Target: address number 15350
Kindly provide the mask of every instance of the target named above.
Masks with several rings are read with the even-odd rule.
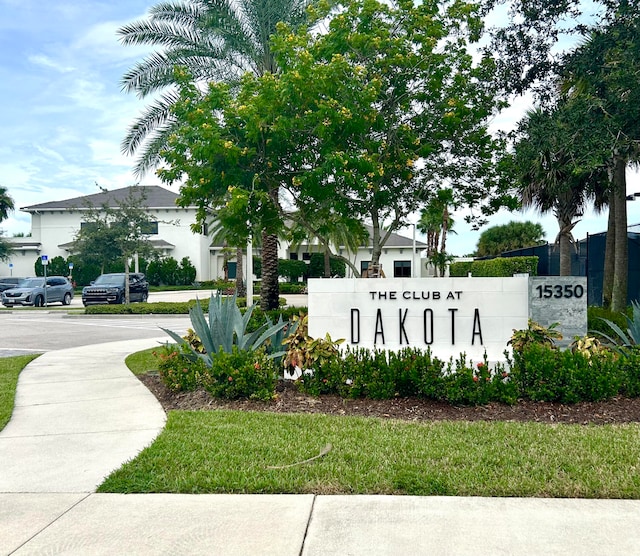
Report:
[[[535,288],[538,293],[538,297],[546,299],[553,298],[559,299],[560,298],[581,298],[584,294],[584,287],[579,284],[575,285],[567,284],[562,285],[558,284],[547,284],[545,285],[539,285]]]

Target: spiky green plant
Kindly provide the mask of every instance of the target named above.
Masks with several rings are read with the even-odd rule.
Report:
[[[601,318],[609,327],[615,336],[601,332],[596,332],[616,347],[630,347],[640,345],[640,304],[636,301],[632,301],[632,317],[624,315],[627,322],[627,328],[625,332],[619,325],[612,321],[607,319]]]
[[[253,310],[253,306],[249,307],[243,315],[237,305],[237,297],[235,293],[232,297],[225,297],[219,294],[211,296],[209,303],[208,322],[199,300],[190,310],[189,314],[193,329],[204,347],[204,354],[194,348],[192,342],[172,331],[161,327],[164,331],[190,354],[193,359],[198,358],[202,359],[208,367],[212,367],[212,358],[218,352],[232,353],[234,345],[239,350],[244,351],[255,350],[262,346],[289,324],[281,319],[274,325],[268,319],[265,323],[252,333],[245,333]],[[269,353],[271,358],[275,358],[284,355],[283,351]],[[271,345],[278,345],[274,340]]]

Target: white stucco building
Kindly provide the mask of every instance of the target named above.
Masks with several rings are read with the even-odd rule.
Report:
[[[29,213],[32,219],[31,236],[6,239],[13,245],[13,253],[8,261],[0,261],[0,276],[33,276],[35,260],[45,254],[50,260],[59,255],[65,259],[71,255],[73,239],[87,218],[89,209],[104,206],[116,208],[130,196],[130,187],[105,192],[23,207],[19,210]],[[149,239],[162,256],[170,256],[179,261],[184,257],[188,257],[197,270],[197,281],[212,280],[223,276],[224,256],[221,245],[213,245],[209,236],[193,233],[190,226],[196,221],[196,207],[183,208],[176,205],[178,194],[158,186],[134,186],[134,191],[139,190],[150,215],[155,222]],[[384,248],[380,261],[386,277],[413,277],[425,275],[424,262],[420,258],[420,252],[426,247],[424,243],[394,233]],[[319,250],[317,245],[309,244],[298,245],[295,249],[285,242],[281,242],[279,248],[279,258],[309,260],[310,254]],[[371,257],[372,250],[368,245],[360,247],[357,253],[349,253],[337,247],[341,254],[351,260],[359,270],[366,269]],[[235,267],[233,263],[230,269],[233,278]],[[347,277],[352,276],[351,270],[347,267]]]

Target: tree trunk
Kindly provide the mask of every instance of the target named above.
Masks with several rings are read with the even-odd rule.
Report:
[[[262,275],[260,305],[261,309],[265,311],[278,308],[279,304],[278,260],[278,240],[277,235],[268,233],[264,231],[262,233]]]
[[[247,292],[246,285],[244,281],[244,276],[243,257],[244,253],[242,248],[237,248],[236,255],[236,289],[238,297],[246,297]]]
[[[372,270],[374,276],[379,277],[383,276],[383,270],[380,266],[379,262],[382,250],[381,246],[380,229],[380,224],[375,211],[372,215],[372,225],[373,237],[371,238],[372,242],[372,251],[370,264],[369,266]],[[370,272],[368,276],[372,276]]]
[[[440,253],[445,254],[446,252],[446,241],[447,237],[449,220],[449,216],[448,207],[445,205],[443,209],[442,224],[442,233],[441,240]]]
[[[615,246],[614,269],[613,285],[611,309],[617,312],[622,312],[626,310],[627,306],[628,274],[628,247],[627,224],[626,191],[626,161],[621,157],[615,157],[614,162],[614,172],[613,195],[615,207],[616,226],[615,233]]]
[[[603,275],[603,297],[602,302],[604,307],[608,309],[611,308],[613,286],[615,251],[615,240],[616,218],[614,198],[613,193],[609,192],[609,206],[608,223],[606,239],[605,253]]]
[[[571,231],[572,227],[570,222],[558,221],[560,229],[558,240],[559,246],[559,276],[571,276]]]
[[[331,276],[330,256],[330,252],[329,248],[325,245],[324,252],[324,277],[326,278],[330,278]]]

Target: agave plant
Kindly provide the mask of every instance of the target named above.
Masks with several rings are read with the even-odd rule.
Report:
[[[625,332],[622,328],[612,321],[607,319],[600,319],[606,323],[615,335],[615,337],[601,332],[596,332],[615,346],[622,347],[630,347],[640,345],[640,304],[636,301],[632,301],[632,317],[625,316],[628,326]]]
[[[271,342],[271,346],[278,347],[282,345],[282,339],[277,343],[278,334],[289,324],[281,319],[274,325],[269,320],[252,333],[245,333],[253,311],[253,306],[248,308],[243,315],[237,305],[237,296],[234,292],[233,297],[224,297],[220,294],[211,296],[209,303],[209,316],[207,320],[199,300],[190,310],[189,314],[194,332],[200,340],[204,349],[204,353],[194,347],[193,342],[168,329],[160,328],[181,346],[187,349],[193,359],[198,358],[202,359],[208,367],[212,367],[212,357],[219,352],[232,353],[234,345],[239,350],[247,351],[258,349],[273,337],[277,340]],[[268,355],[273,358],[284,356],[284,351],[273,351]]]

